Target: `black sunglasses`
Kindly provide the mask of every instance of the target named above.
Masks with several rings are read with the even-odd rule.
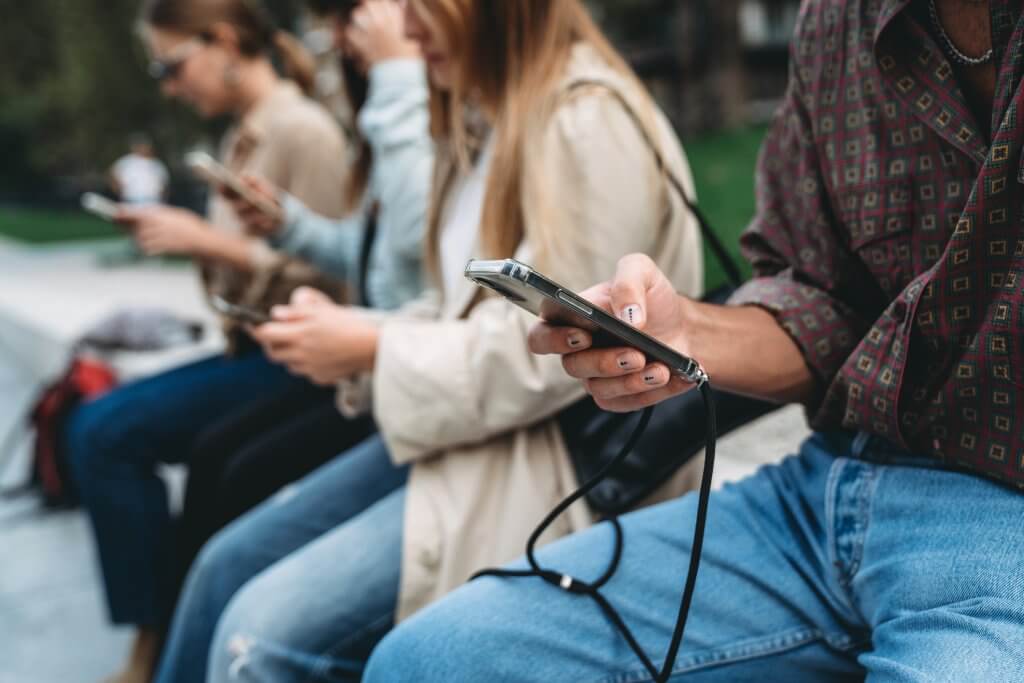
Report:
[[[204,46],[206,41],[198,37],[189,40],[175,47],[168,58],[162,59],[151,59],[147,69],[150,76],[158,81],[177,78],[186,62]]]

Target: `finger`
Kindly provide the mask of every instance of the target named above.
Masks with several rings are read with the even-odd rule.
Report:
[[[655,263],[645,254],[633,254],[624,257],[619,261],[615,277],[611,284],[610,296],[612,309],[616,316],[635,327],[642,329],[646,322],[646,307],[647,291],[654,286],[660,273]]]
[[[543,323],[537,323],[530,328],[528,335],[529,348],[533,353],[542,355],[551,354],[563,355],[582,351],[590,348],[592,344],[592,338],[589,333],[575,328],[557,327]]]
[[[309,287],[304,286],[298,288],[292,293],[291,300],[292,305],[297,306],[314,306],[328,304],[332,303],[329,297],[319,290]]]
[[[593,305],[606,311],[611,311],[611,282],[605,282],[587,289],[580,293],[581,297]]]
[[[265,344],[270,346],[277,352],[283,348],[294,344],[301,335],[296,325],[285,322],[268,322],[259,327],[259,337]]]
[[[308,318],[308,312],[299,307],[290,305],[277,305],[270,308],[270,317],[275,321],[286,324],[291,323],[295,323]]]
[[[663,388],[632,396],[606,400],[602,399],[594,399],[598,406],[604,410],[611,412],[624,413],[636,412],[645,408],[656,405],[664,401],[692,390],[696,386],[674,376],[672,381]]]
[[[118,222],[129,223],[133,224],[138,222],[149,215],[148,210],[142,207],[136,207],[121,205],[121,207],[118,211],[116,219]]]
[[[611,378],[618,378],[643,369],[646,365],[646,359],[643,353],[633,349],[623,348],[615,349],[593,349],[567,355],[562,358],[563,367],[570,376],[580,379]]]
[[[617,378],[598,378],[586,380],[585,385],[588,391],[595,399],[610,400],[642,394],[660,389],[668,385],[672,377],[667,367],[659,363],[653,363],[640,370]]]

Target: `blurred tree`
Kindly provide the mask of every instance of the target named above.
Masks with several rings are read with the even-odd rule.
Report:
[[[155,140],[158,151],[173,165],[186,147],[212,139],[216,126],[204,125],[182,106],[162,100],[158,85],[147,76],[145,56],[135,30],[140,0],[0,0],[0,16],[11,18],[0,23],[0,98],[0,199],[40,200],[62,193],[62,179],[92,178],[97,183],[111,162],[126,151],[127,139],[134,132],[143,132]],[[269,4],[284,26],[293,24],[298,0],[269,0]]]
[[[76,194],[62,179],[99,183],[110,163],[125,151],[126,139],[134,132],[144,132],[154,139],[161,155],[174,167],[185,147],[214,140],[218,128],[201,123],[184,107],[161,100],[158,86],[146,76],[145,60],[134,25],[141,0],[0,0],[0,65],[0,178],[0,200],[51,200],[55,196]],[[640,73],[683,134],[738,122],[746,92],[737,37],[737,0],[586,0],[597,18]],[[266,0],[282,26],[293,26],[303,0]]]

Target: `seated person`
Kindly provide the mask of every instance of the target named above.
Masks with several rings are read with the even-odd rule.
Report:
[[[648,257],[627,257],[612,280],[586,295],[703,364],[716,387],[807,406],[815,431],[797,454],[711,496],[702,561],[682,649],[665,678],[645,667],[597,605],[536,579],[484,579],[471,583],[404,623],[377,647],[363,680],[460,683],[471,681],[906,681],[1024,681],[1024,586],[1019,562],[1024,550],[1024,429],[1021,334],[1024,191],[1018,181],[1024,132],[1018,110],[1024,69],[1024,26],[1019,2],[936,0],[930,13],[927,2],[808,0],[800,13],[788,93],[763,149],[758,174],[758,214],[743,241],[756,275],[724,308],[683,297]],[[696,495],[623,516],[625,539],[621,567],[601,591],[629,625],[643,651],[660,667],[677,617],[696,514]],[[664,366],[620,369],[643,358],[630,349],[588,349],[588,334],[539,324],[530,334],[535,352],[561,355],[564,366],[606,409],[632,411],[693,388],[670,376]],[[599,574],[609,560],[611,532],[598,526],[539,551],[540,564],[586,580]]]
[[[401,10],[393,0],[309,0],[309,6],[332,21],[347,94],[354,111],[358,130],[349,142],[359,151],[342,189],[347,215],[339,221],[315,213],[293,195],[260,178],[250,177],[251,189],[282,210],[276,217],[234,194],[232,205],[250,234],[266,237],[276,249],[305,261],[346,284],[352,297],[364,305],[391,311],[422,294],[423,239],[434,161],[434,145],[430,132],[429,97],[426,68],[416,43],[405,38]],[[375,429],[370,417],[346,418],[337,409],[334,387],[302,381],[287,389],[243,402],[235,409],[226,411],[196,436],[186,462],[190,463],[179,533],[180,584],[197,552],[219,528],[276,492],[366,438]]]

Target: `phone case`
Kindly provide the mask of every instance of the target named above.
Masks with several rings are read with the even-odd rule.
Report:
[[[81,205],[84,210],[90,213],[106,220],[114,220],[119,212],[120,208],[118,204],[100,195],[91,192],[87,192],[81,196]]]
[[[214,295],[210,297],[210,305],[219,313],[240,322],[255,325],[261,325],[270,322],[270,316],[260,311],[234,304],[218,296]]]
[[[280,217],[281,211],[274,203],[255,193],[228,169],[204,152],[191,152],[186,155],[185,160],[187,166],[199,177],[208,183],[222,185],[227,187],[263,212],[274,217]]]
[[[473,259],[467,265],[465,273],[466,277],[481,286],[491,289],[517,305],[548,322],[587,330],[593,334],[595,346],[610,347],[623,346],[637,349],[644,353],[648,360],[664,363],[674,373],[695,384],[703,384],[709,378],[696,361],[681,354],[592,304],[575,293],[541,274],[529,266],[513,259],[497,260],[481,260]]]

